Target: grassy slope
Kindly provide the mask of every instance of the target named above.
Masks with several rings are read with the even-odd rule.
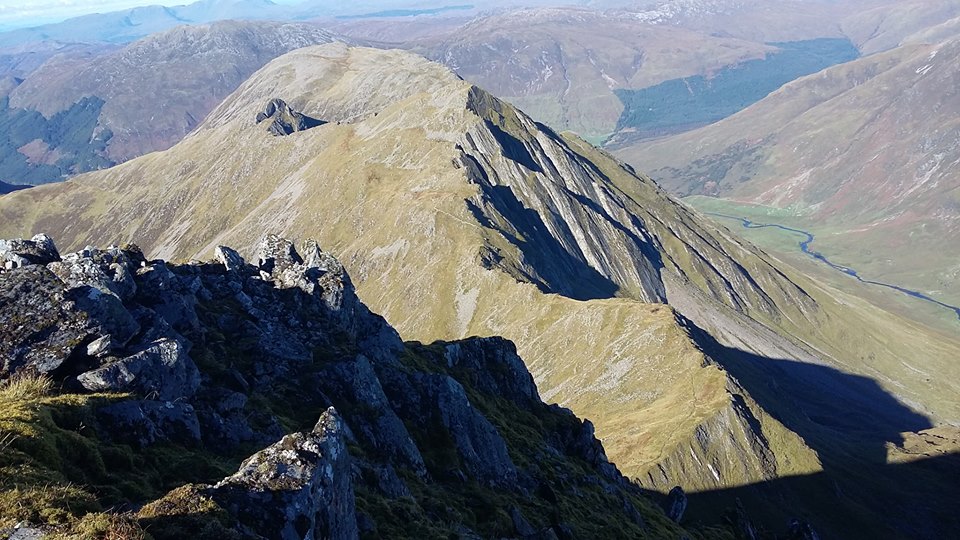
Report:
[[[715,418],[730,402],[725,373],[707,364],[668,307],[646,305],[627,299],[580,302],[541,292],[500,271],[484,269],[477,260],[481,249],[491,244],[509,250],[478,225],[463,203],[479,189],[463,181],[463,173],[449,165],[459,154],[444,138],[461,133],[480,120],[463,115],[467,84],[449,86],[449,73],[398,53],[380,53],[394,56],[354,57],[352,65],[314,61],[307,65],[276,63],[276,69],[249,83],[199,132],[168,152],[148,155],[117,168],[60,185],[16,194],[0,202],[0,234],[12,236],[43,229],[71,245],[137,240],[154,255],[207,256],[217,242],[251,247],[265,231],[313,237],[342,256],[364,299],[409,337],[427,341],[476,334],[497,334],[515,340],[546,395],[597,421],[598,435],[607,442],[608,455],[628,474],[641,476],[655,466],[653,460],[667,452],[686,454],[696,426]],[[876,376],[891,368],[892,389],[947,417],[955,417],[958,405],[949,392],[952,378],[944,377],[934,390],[914,385],[916,375],[902,376],[899,358],[949,358],[959,347],[869,307],[858,299],[812,283],[783,267],[826,306],[818,326],[810,326],[794,308],[790,317],[776,322],[786,331],[847,361],[842,369]],[[281,94],[313,116],[354,122],[327,126],[285,138],[271,138],[253,126],[252,116],[262,101]],[[575,150],[600,165],[617,188],[635,198],[634,211],[656,214],[670,209],[680,220],[698,220],[666,202],[649,183],[639,183],[601,153],[570,138]],[[782,474],[808,471],[818,465],[799,440],[770,417],[762,422],[786,460]],[[384,71],[360,69],[365,61],[382,66],[386,58],[392,64],[388,89],[404,89],[405,77],[416,77],[418,92],[396,96],[385,92],[357,95],[357,85],[374,78],[379,86]],[[766,262],[722,230],[709,233],[758,273]],[[303,83],[304,69],[322,70],[318,79],[333,81],[319,98]],[[757,470],[742,471],[730,466],[722,481],[734,485],[761,479]],[[679,265],[698,275],[680,244],[669,247]],[[381,102],[379,115],[358,118],[367,99]],[[237,154],[232,148],[256,149]]]
[[[953,255],[958,249],[957,192],[954,171],[957,158],[957,120],[931,111],[956,109],[957,92],[952,91],[954,67],[947,59],[955,55],[956,43],[924,44],[917,42],[858,60],[791,83],[741,114],[692,133],[618,150],[620,156],[653,173],[658,180],[680,195],[703,194],[790,210],[790,221],[817,234],[821,251],[877,280],[894,283],[944,298],[947,303],[958,304],[960,270]]]
[[[26,197],[2,206],[4,235],[33,227],[55,232],[65,245],[136,241],[156,257],[207,255],[218,242],[251,247],[265,231],[315,237],[325,246],[343,256],[362,298],[410,338],[427,342],[476,334],[502,335],[515,341],[549,398],[571,406],[578,413],[607,411],[597,423],[599,437],[615,439],[606,448],[627,474],[639,476],[654,465],[650,448],[663,448],[692,436],[695,427],[729,403],[722,372],[703,365],[702,356],[678,327],[671,309],[624,300],[580,302],[542,293],[504,273],[483,268],[476,259],[489,238],[462,201],[476,194],[477,187],[463,181],[463,172],[449,166],[459,153],[449,142],[424,137],[424,133],[462,133],[478,120],[449,103],[464,103],[469,84],[449,85],[449,72],[399,53],[384,53],[393,63],[393,87],[403,88],[403,76],[415,77],[420,89],[434,83],[440,86],[408,96],[373,95],[391,105],[376,116],[352,125],[334,123],[292,137],[272,138],[251,126],[258,100],[284,94],[293,104],[301,101],[296,73],[288,67],[241,87],[241,91],[260,95],[227,102],[219,118],[236,118],[222,125],[211,124],[170,151],[148,155],[108,171],[57,186],[23,193]],[[367,77],[381,84],[381,70],[363,71],[351,66],[314,62],[328,80],[344,79],[328,91],[338,96],[337,114],[351,114],[350,100],[360,100],[353,87]],[[614,378],[616,391],[601,391],[589,396],[580,393],[580,366],[618,364],[634,377]],[[630,421],[614,411],[630,411],[643,446],[632,439],[616,440],[618,431]],[[731,470],[725,482],[742,483],[759,477]],[[223,152],[225,146],[258,149],[240,154]],[[576,339],[586,327],[596,329],[590,340]],[[383,63],[384,57],[360,58],[354,62]],[[331,111],[304,110],[321,118],[330,118]],[[673,408],[689,409],[690,415],[675,415]],[[641,416],[657,418],[657,422],[638,421]]]

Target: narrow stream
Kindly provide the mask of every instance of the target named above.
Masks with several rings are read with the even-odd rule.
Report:
[[[806,231],[777,224],[769,224],[755,223],[742,217],[708,212],[707,215],[739,221],[744,228],[752,229],[767,228],[775,228],[804,236],[806,238],[798,243],[802,252],[827,265],[836,270],[853,277],[862,283],[880,286],[895,290],[916,298],[932,303],[952,311],[960,318],[960,307],[947,304],[918,291],[907,289],[896,285],[865,279],[860,276],[856,270],[833,262],[819,252],[810,249],[810,245],[815,239],[814,235]]]

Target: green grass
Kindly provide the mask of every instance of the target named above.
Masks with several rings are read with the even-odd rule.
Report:
[[[708,215],[714,221],[773,255],[788,262],[808,275],[820,279],[841,290],[852,292],[883,309],[948,334],[956,334],[958,326],[956,315],[948,310],[884,287],[861,285],[852,278],[815,260],[800,250],[799,243],[803,238],[798,234],[775,228],[744,228],[734,220]],[[782,208],[732,201],[726,199],[702,196],[690,196],[682,200],[704,214],[716,213],[742,217],[758,223],[773,223],[808,231],[817,237],[810,248],[822,253],[832,261],[858,270],[863,278],[894,284],[918,290],[936,290],[937,284],[906,269],[899,275],[879,265],[875,250],[863,244],[852,250],[837,241],[843,238],[844,227],[814,222],[802,208]],[[950,302],[951,297],[947,294],[942,300]]]
[[[138,452],[127,445],[102,441],[91,426],[96,426],[95,409],[128,397],[123,395],[86,395],[64,394],[51,396],[49,380],[38,377],[20,377],[0,387],[0,529],[24,521],[52,528],[59,535],[70,538],[137,538],[135,521],[127,514],[113,513],[112,509],[150,500],[187,481],[211,480],[223,477],[235,468],[235,464],[207,452],[170,445],[158,445]]]

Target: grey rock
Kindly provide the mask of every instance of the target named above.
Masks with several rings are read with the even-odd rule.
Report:
[[[6,269],[14,269],[29,265],[44,265],[61,259],[52,239],[44,234],[38,234],[30,240],[21,239],[5,240],[0,240],[0,262],[3,262]]]
[[[215,249],[215,258],[229,271],[234,271],[242,269],[246,266],[246,262],[237,251],[225,246],[217,246]]]
[[[621,506],[624,512],[630,521],[639,526],[645,529],[646,525],[642,515],[633,503],[624,495],[620,493]]]
[[[351,475],[351,461],[346,446],[343,422],[332,407],[322,415],[312,432],[287,435],[280,441],[245,460],[237,473],[225,479],[208,490],[208,494],[221,506],[256,534],[268,539],[287,540],[354,539],[359,537]]]
[[[538,536],[537,535],[538,540],[560,540],[553,528],[549,528],[540,532]]]
[[[482,484],[514,488],[517,478],[517,470],[509,455],[505,442],[494,426],[481,414],[473,408],[462,385],[450,376],[430,373],[415,373],[406,378],[399,374],[391,379],[386,390],[390,399],[401,407],[406,418],[417,419],[425,429],[435,429],[437,423],[448,432],[466,469]]]
[[[377,482],[377,486],[381,493],[391,498],[412,497],[412,494],[408,487],[398,475],[392,465],[388,464],[385,466],[376,468]]]
[[[104,293],[120,297],[120,292],[112,276],[107,273],[92,257],[85,257],[78,254],[67,254],[62,261],[53,263],[48,266],[70,288],[86,286],[94,288]]]
[[[318,389],[330,395],[341,396],[345,399],[355,403],[363,403],[370,414],[349,418],[353,431],[366,444],[389,456],[397,462],[408,467],[421,477],[426,477],[426,467],[422,456],[404,424],[392,408],[379,379],[368,359],[360,354],[355,361],[332,364],[323,371],[317,381]]]
[[[110,353],[114,348],[112,340],[112,336],[108,335],[102,336],[89,343],[86,348],[86,355],[93,357],[103,357]]]
[[[95,334],[88,314],[77,308],[75,303],[65,298],[66,291],[63,283],[44,266],[33,265],[6,272],[0,272],[0,375],[12,375],[23,370],[32,370],[42,374],[49,373],[61,367],[79,345]]]
[[[142,448],[158,442],[173,442],[193,447],[201,442],[200,425],[194,407],[188,403],[180,402],[148,401],[132,400],[113,404],[98,409],[98,418],[107,436],[115,440],[126,442]]]
[[[275,136],[283,136],[308,129],[323,124],[324,122],[310,117],[294,110],[281,99],[275,98],[268,102],[262,111],[257,114],[256,121],[259,124],[265,121],[270,120],[268,131]]]
[[[293,243],[276,235],[270,234],[265,237],[258,245],[256,252],[257,264],[258,268],[272,276],[278,275],[287,269],[295,266],[302,265],[303,260],[297,252]]]
[[[118,263],[111,263],[109,267],[112,276],[113,286],[112,288],[121,299],[125,301],[132,299],[135,295],[137,291],[137,286],[135,282],[134,276],[127,265]]]
[[[514,506],[510,506],[508,510],[514,529],[515,533],[522,538],[530,538],[535,536],[537,532],[534,528],[526,519],[518,507]]]
[[[48,537],[47,533],[42,529],[35,527],[28,523],[23,522],[18,524],[11,530],[6,532],[10,536],[4,536],[9,540],[41,540]],[[0,529],[0,535],[4,535],[4,531]]]
[[[140,332],[141,328],[139,324],[117,296],[109,292],[104,292],[100,289],[84,285],[67,290],[65,298],[75,303],[76,308],[86,313],[90,320],[89,325],[100,335],[111,335],[113,343],[119,346],[125,345]]]
[[[76,378],[85,389],[92,391],[135,391],[145,396],[161,400],[169,401],[192,396],[200,386],[200,374],[196,366],[187,353],[187,347],[182,343],[174,339],[163,339],[152,343],[143,350],[122,359],[114,361],[94,370],[83,373]]]
[[[555,534],[559,540],[574,540],[576,537],[573,527],[569,524],[565,523],[560,523],[553,526],[551,529]]]
[[[6,270],[11,270],[24,267],[30,265],[29,260],[16,254],[12,253],[9,253],[5,255],[3,263],[3,268]]]
[[[244,409],[248,400],[247,395],[222,388],[206,388],[198,397],[197,414],[204,436],[204,440],[207,445],[214,445],[233,448],[242,443],[252,442],[262,440],[250,425],[250,413]],[[271,437],[267,440],[276,440],[276,437]]]
[[[532,406],[541,402],[534,380],[522,360],[517,354],[515,345],[511,341],[498,337],[468,339],[446,345],[444,349],[444,357],[449,368],[458,368],[467,370],[471,385],[481,392],[505,398],[523,407]]]
[[[677,523],[681,521],[688,504],[688,499],[683,490],[680,486],[676,486],[670,490],[666,504],[665,510],[668,518]]]
[[[758,540],[759,536],[754,526],[748,516],[744,508],[741,500],[737,497],[735,504],[735,509],[733,519],[733,523],[737,540]]]

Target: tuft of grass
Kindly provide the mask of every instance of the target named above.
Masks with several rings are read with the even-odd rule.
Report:
[[[54,540],[84,540],[88,539],[109,540],[144,540],[148,537],[134,515],[127,513],[118,514],[110,513],[88,513],[68,531],[52,535]]]
[[[29,373],[12,377],[0,385],[0,403],[22,402],[40,399],[49,395],[53,387],[53,382],[49,377],[39,374]]]

